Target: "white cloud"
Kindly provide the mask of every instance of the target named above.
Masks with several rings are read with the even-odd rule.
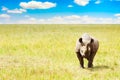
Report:
[[[73,5],[68,5],[69,8],[73,7]]]
[[[24,9],[16,9],[18,8],[11,10],[7,10],[8,13],[20,13],[20,14],[24,12],[26,12],[26,10]]]
[[[19,9],[15,8],[17,9],[10,10],[6,7],[3,6],[2,9],[2,11],[7,11],[7,13],[13,13],[20,14],[24,12],[26,12],[26,10],[24,9],[19,8],[21,9]]]
[[[9,9],[4,6],[2,6],[2,11],[5,11]]]
[[[81,6],[85,6],[90,3],[88,2],[91,0],[74,0],[75,3]]]
[[[100,4],[101,2],[102,1],[98,0],[94,3],[96,4]]]
[[[3,18],[7,19],[10,18],[10,15],[6,14],[0,14],[0,20],[2,18],[3,20]]]
[[[116,14],[113,16],[120,17],[120,13]]]
[[[22,20],[17,21],[16,24],[39,24],[39,22],[36,18],[30,17],[30,18]]]
[[[113,17],[115,18],[110,17],[106,18],[100,17],[93,17],[86,15],[81,16],[77,15],[73,15],[63,16],[56,16],[49,18],[38,18],[32,17],[28,15],[25,15],[23,19],[18,20],[14,21],[13,22],[11,18],[11,20],[9,19],[5,22],[6,21],[2,22],[4,21],[0,21],[1,23],[14,24],[120,24],[120,17]],[[2,14],[1,16],[0,14],[0,18],[10,18],[9,14],[7,17],[6,15],[8,14]]]
[[[32,1],[28,2],[21,2],[20,5],[22,8],[27,9],[48,9],[54,7],[56,7],[56,3],[46,2],[41,2],[35,1]]]
[[[70,16],[66,16],[63,18],[71,20],[76,19],[80,19],[80,16],[76,15],[72,15]]]
[[[37,19],[28,15],[25,15],[25,18],[30,21],[36,21]]]
[[[28,19],[31,21],[36,21],[37,19],[32,17]]]
[[[45,19],[43,18],[44,19],[41,18],[39,19],[32,17],[27,18],[24,20],[17,21],[16,23],[21,24],[120,24],[120,18],[106,18],[98,17],[100,18],[92,17],[91,17],[87,15],[82,16],[76,15],[71,15],[69,16],[57,16]]]
[[[115,22],[120,24],[120,18],[117,18],[116,20],[117,21]]]

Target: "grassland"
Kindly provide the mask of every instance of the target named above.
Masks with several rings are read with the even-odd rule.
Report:
[[[120,25],[0,25],[0,80],[120,80]],[[90,69],[86,68],[84,69],[80,69],[78,60],[74,51],[75,47],[76,40],[80,37],[82,33],[83,33],[86,32],[90,34],[98,39],[100,43],[100,47],[94,61],[94,68]],[[87,67],[87,62],[85,59],[85,67]]]

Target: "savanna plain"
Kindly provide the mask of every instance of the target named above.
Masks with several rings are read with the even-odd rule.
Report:
[[[14,25],[0,25],[0,80],[120,80],[120,25],[68,25],[61,25],[57,24],[53,25],[45,25],[47,24],[41,25],[16,25],[12,24]],[[84,32],[86,32],[98,39],[100,44],[99,49],[95,57],[94,62],[93,61],[94,67],[92,68],[87,68],[87,60],[85,60],[85,69],[81,69],[75,52],[75,47],[76,41]]]

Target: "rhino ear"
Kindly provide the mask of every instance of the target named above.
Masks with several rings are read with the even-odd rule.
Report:
[[[79,42],[82,43],[82,38],[81,39],[80,37]]]
[[[91,43],[95,42],[94,41],[94,39],[91,39]]]

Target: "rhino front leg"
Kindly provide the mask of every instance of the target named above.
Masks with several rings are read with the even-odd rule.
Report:
[[[93,63],[94,57],[96,53],[92,53],[89,58],[88,61],[88,68],[89,68],[93,67]]]
[[[80,53],[81,52],[76,52],[78,60],[79,60],[80,66],[80,67],[84,68],[84,63],[83,58]]]
[[[93,66],[93,61],[89,61],[88,64],[88,68],[92,68]]]

